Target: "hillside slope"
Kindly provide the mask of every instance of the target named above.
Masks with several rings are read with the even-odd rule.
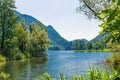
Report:
[[[51,25],[48,25],[47,29],[48,27],[48,37],[50,38],[51,42],[50,50],[51,49],[71,49],[71,45],[69,41],[68,41],[62,37],[61,36]]]
[[[59,49],[57,50],[62,49],[71,49],[70,42],[67,41],[67,40],[60,36],[60,35],[53,27],[49,25],[50,26],[46,26],[41,22],[35,18],[29,15],[25,14],[21,14],[21,13],[17,11],[13,11],[19,16],[19,22],[20,22],[24,19],[26,23],[28,30],[31,23],[36,23],[40,25],[40,27],[48,30],[48,36],[51,41],[50,46],[49,50],[50,49]]]

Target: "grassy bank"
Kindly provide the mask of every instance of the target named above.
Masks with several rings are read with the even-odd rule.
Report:
[[[11,59],[2,55],[0,55],[0,62],[12,61],[25,60],[32,59],[30,60],[35,59],[40,59],[40,61],[47,61],[48,60],[48,56],[46,55],[41,56],[37,57],[27,56],[29,55],[25,56],[27,55],[19,55],[15,58]]]

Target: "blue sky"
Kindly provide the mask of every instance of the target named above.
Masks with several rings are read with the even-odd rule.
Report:
[[[101,23],[97,21],[99,20],[88,20],[86,16],[81,13],[76,13],[76,7],[80,6],[79,5],[79,0],[16,0],[16,4],[17,10],[23,14],[27,14],[32,16],[39,20],[44,24],[47,26],[47,25],[51,25],[59,32],[61,36],[70,41],[71,40],[84,38],[90,40],[92,39],[99,34],[100,28],[97,26]]]

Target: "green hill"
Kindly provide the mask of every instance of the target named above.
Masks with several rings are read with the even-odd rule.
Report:
[[[101,33],[102,34],[100,34],[90,41],[91,42],[95,42],[93,43],[98,42],[102,40],[106,40],[104,39],[109,35],[105,35]]]
[[[46,26],[41,22],[35,18],[29,15],[25,14],[21,14],[21,13],[17,11],[13,11],[19,16],[19,22],[20,22],[24,19],[26,23],[28,30],[31,23],[36,23],[40,25],[40,27],[48,30],[48,36],[51,41],[49,48],[50,49],[58,49],[56,50],[65,49],[71,49],[71,44],[70,43],[72,42],[69,42],[65,39],[59,35],[59,34],[51,25],[47,26]]]
[[[68,41],[62,37],[61,36],[51,25],[48,25],[47,29],[48,27],[48,37],[50,38],[51,42],[50,49],[71,49],[71,45],[69,41]]]
[[[39,24],[40,27],[47,30],[48,32],[48,36],[51,41],[49,48],[49,49],[54,50],[71,50],[73,46],[75,40],[71,41],[68,41],[61,36],[54,28],[54,27],[50,25],[46,26],[41,22],[35,18],[29,15],[25,14],[21,14],[21,13],[17,11],[13,11],[19,16],[19,20],[20,22],[24,19],[27,25],[28,30],[29,29],[29,25],[32,23],[36,23]],[[87,44],[88,43],[96,44],[97,46],[98,43],[102,43],[100,44],[104,43],[100,41],[102,40],[103,42],[103,39],[104,41],[107,35],[100,34],[93,39],[89,41],[85,39],[77,39],[79,42],[81,40]]]

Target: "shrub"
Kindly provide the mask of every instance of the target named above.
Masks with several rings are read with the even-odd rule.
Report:
[[[32,57],[31,54],[26,52],[27,53],[24,53],[26,57],[27,58],[31,58]]]
[[[22,60],[26,58],[27,57],[23,54],[25,53],[23,53],[18,49],[20,48],[15,48],[11,50],[8,57],[9,57],[10,60]]]
[[[0,80],[8,80],[10,76],[10,74],[8,74],[1,72],[0,75]]]
[[[15,60],[22,60],[26,59],[26,56],[24,54],[20,53],[16,53],[15,56]]]
[[[5,57],[1,55],[0,56],[0,62],[5,61],[6,61],[6,57]]]
[[[120,68],[120,53],[116,53],[112,55],[112,57],[106,59],[106,63],[110,65],[114,68],[116,68],[114,69]]]

